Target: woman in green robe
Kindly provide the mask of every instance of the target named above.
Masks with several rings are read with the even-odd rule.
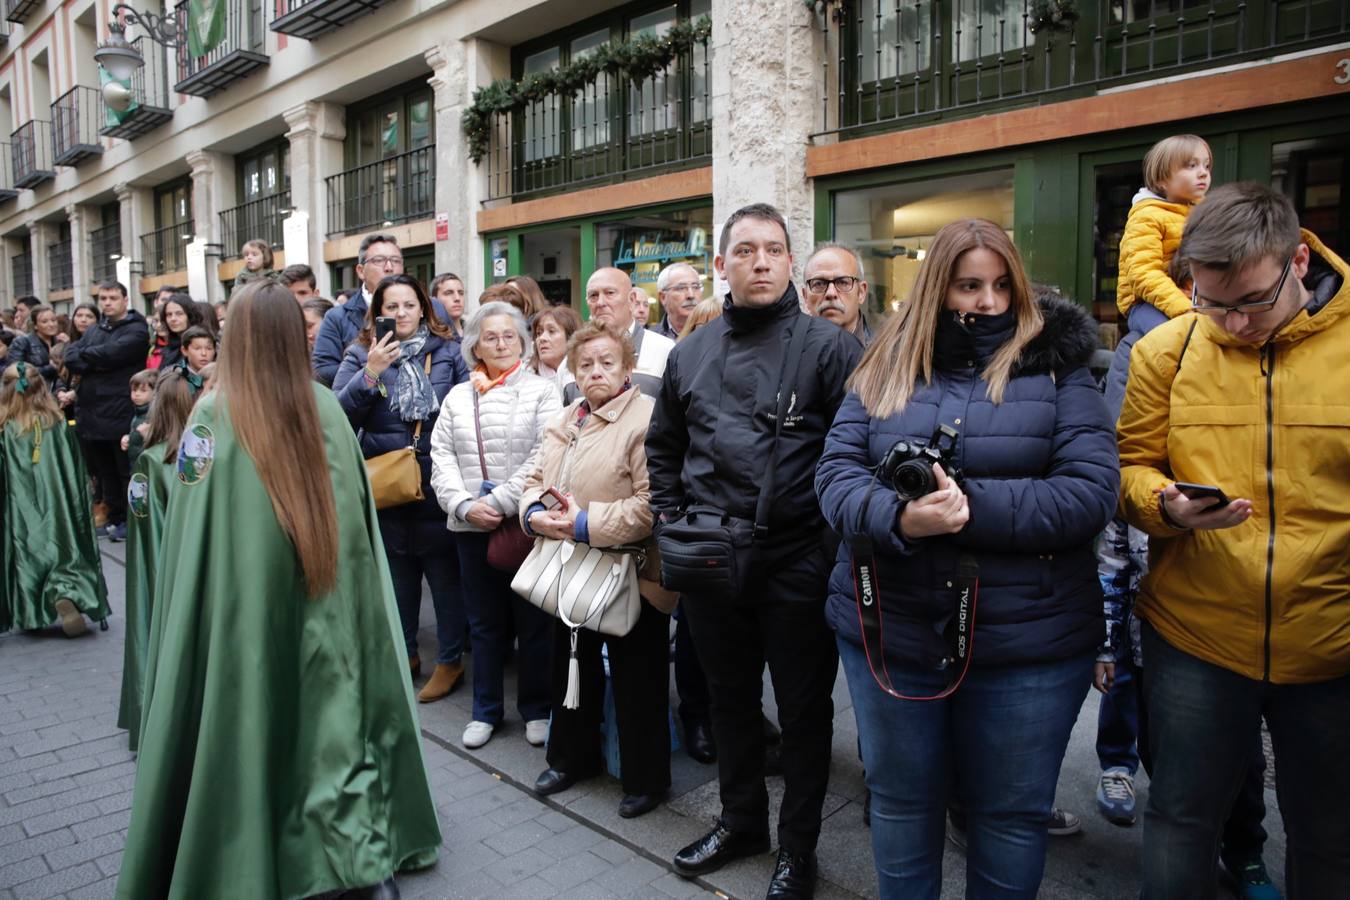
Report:
[[[427,780],[392,588],[361,454],[345,415],[329,391],[312,383],[303,318],[287,288],[267,283],[246,287],[234,298],[215,390],[201,398],[180,443],[163,532],[175,540],[175,553],[161,555],[156,580],[137,777],[117,896],[125,900],[247,898],[289,900],[345,890],[359,897],[397,897],[394,872],[433,864],[441,838]]]
[[[37,368],[20,362],[6,368],[0,378],[0,460],[5,494],[0,539],[4,546],[0,596],[6,606],[0,612],[0,626],[22,630],[40,629],[60,624],[69,637],[86,631],[85,615],[99,622],[108,617],[107,592],[94,528],[85,467],[77,441]]]
[[[142,699],[150,634],[153,591],[170,485],[175,480],[177,450],[183,431],[197,397],[188,380],[174,369],[160,373],[149,414],[146,444],[137,461],[129,482],[127,499],[128,521],[124,611],[125,628],[124,661],[117,727],[128,730],[130,750],[137,751],[142,715]]]

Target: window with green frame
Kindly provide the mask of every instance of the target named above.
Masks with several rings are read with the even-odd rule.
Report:
[[[347,168],[353,168],[385,159],[433,144],[435,140],[433,92],[424,79],[417,79],[392,90],[348,106],[346,116],[347,132],[344,149]]]

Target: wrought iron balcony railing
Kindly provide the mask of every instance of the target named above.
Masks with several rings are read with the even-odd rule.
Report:
[[[89,236],[92,261],[92,276],[94,283],[114,278],[116,274],[116,260],[112,257],[121,255],[121,221],[115,221],[106,226],[90,231]]]
[[[120,114],[108,109],[103,110],[102,126],[99,130],[100,135],[133,140],[148,133],[171,119],[173,114],[169,104],[169,70],[166,49],[144,36],[129,41],[141,55],[145,64],[134,71],[131,81],[131,106]]]
[[[221,212],[220,219],[224,260],[240,258],[242,245],[245,241],[257,239],[265,242],[272,247],[280,247],[283,242],[283,221],[291,211],[291,192],[287,189],[274,194],[262,197]]]
[[[307,40],[311,40],[332,31],[353,20],[368,14],[387,4],[391,0],[285,0],[285,12],[272,21],[269,26],[271,30]]]
[[[14,186],[19,189],[34,188],[46,181],[54,179],[56,174],[52,160],[52,130],[49,122],[41,120],[31,120],[14,131],[11,136]]]
[[[161,228],[141,236],[143,257],[146,276],[160,275],[186,269],[186,245],[195,233],[193,220],[189,220]]]
[[[48,257],[49,290],[54,291],[69,290],[73,288],[73,270],[72,241],[68,239],[48,245],[47,249]]]
[[[328,237],[377,229],[386,222],[392,224],[430,217],[435,215],[435,145],[433,144],[342,172],[326,179],[328,202]]]
[[[1345,40],[1350,34],[1350,0],[1086,0],[1077,4],[1043,4],[1022,0],[828,0],[819,19],[826,50],[821,65],[825,90],[819,133],[848,136],[908,126],[925,121],[982,114],[1001,103],[1022,104],[1089,95],[1097,90],[1261,57],[1275,50],[1297,50]],[[1079,15],[1051,22],[1044,12],[1073,6]]]
[[[222,40],[202,56],[193,56],[188,41],[184,40],[177,49],[177,78],[174,91],[207,98],[269,63],[269,57],[264,53],[263,4],[255,9],[248,0],[220,0],[226,4]],[[176,9],[184,33],[195,24],[189,19],[188,2],[181,2]]]
[[[696,43],[693,49],[647,79],[631,80],[606,71],[573,97],[549,97],[531,104],[520,113],[494,115],[486,160],[490,199],[520,198],[578,186],[611,182],[706,163],[712,155],[712,136],[709,57],[706,43]]]
[[[98,131],[105,108],[99,90],[90,87],[76,86],[52,103],[53,162],[57,165],[72,166],[103,153]]]
[[[31,14],[35,10],[42,5],[40,0],[4,0],[6,20],[17,24],[23,23]]]
[[[10,142],[0,142],[0,202],[16,198],[20,191],[14,187],[11,146]]]

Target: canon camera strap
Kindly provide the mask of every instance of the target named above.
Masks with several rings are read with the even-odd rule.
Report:
[[[948,671],[948,683],[941,692],[928,696],[905,695],[894,687],[888,672],[884,649],[884,624],[882,615],[880,586],[872,541],[864,532],[849,543],[855,595],[861,633],[869,668],[878,686],[889,695],[898,699],[916,701],[940,700],[950,696],[958,689],[968,671],[972,654],[979,582],[978,565],[970,554],[960,554],[953,580],[946,582],[955,594],[955,607],[949,617],[938,626],[947,646],[947,653],[938,669]],[[878,480],[875,472],[863,503],[859,523],[865,524],[872,494]]]

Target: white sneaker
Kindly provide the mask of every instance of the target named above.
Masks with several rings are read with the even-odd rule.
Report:
[[[475,720],[470,722],[465,729],[462,736],[462,744],[468,749],[478,749],[487,743],[493,735],[494,725]]]
[[[546,742],[549,730],[549,720],[545,719],[526,721],[525,728],[525,734],[527,742],[534,746],[543,746]]]

